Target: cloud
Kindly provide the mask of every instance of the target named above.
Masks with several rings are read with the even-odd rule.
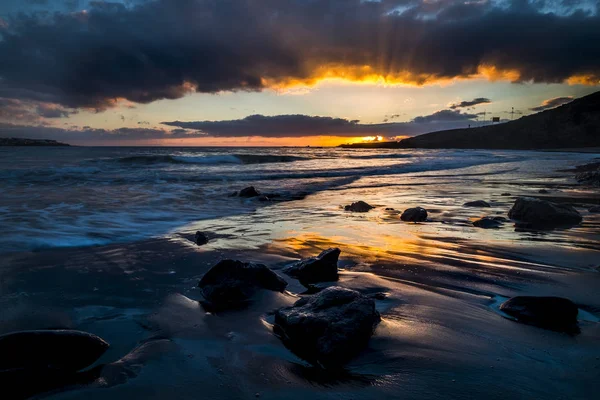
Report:
[[[43,118],[65,118],[78,111],[65,108],[57,104],[32,101],[0,97],[0,120],[6,121],[33,122],[41,122]]]
[[[335,136],[344,137],[373,136],[379,135],[388,136],[413,135],[437,130],[450,129],[464,126],[465,122],[477,118],[476,114],[463,114],[458,111],[442,110],[429,115],[417,117],[408,122],[372,124],[362,124],[356,120],[318,116],[298,115],[282,115],[274,116],[252,115],[242,119],[219,121],[201,121],[183,122],[179,121],[161,122],[165,125],[203,132],[208,136],[217,137],[236,137],[255,136],[272,138],[281,137]]]
[[[544,100],[541,105],[531,108],[530,109],[531,111],[538,112],[548,110],[570,102],[574,99],[571,95],[567,97],[560,97]]]
[[[125,141],[136,142],[151,140],[157,140],[206,137],[204,133],[190,131],[183,129],[168,130],[164,129],[140,128],[129,128],[125,127],[111,130],[105,129],[96,129],[89,127],[67,129],[49,126],[35,126],[0,122],[0,137],[30,138],[35,139],[51,139],[74,144],[96,144],[121,143]]]
[[[333,77],[356,81],[384,81],[390,83],[424,84],[458,78],[482,77],[514,81],[599,83],[600,79],[600,55],[596,44],[600,42],[600,17],[577,3],[564,6],[559,11],[550,13],[537,3],[515,2],[508,8],[504,2],[482,2],[406,0],[386,0],[378,1],[344,0],[280,1],[276,0],[157,0],[138,3],[93,2],[88,10],[63,13],[20,14],[9,18],[0,29],[0,94],[21,100],[40,99],[67,107],[105,109],[124,99],[134,103],[147,103],[160,99],[176,99],[193,92],[252,91],[314,83]]]
[[[21,123],[12,123],[0,122],[0,137],[11,137],[41,139],[52,139],[74,144],[116,144],[126,142],[133,144],[145,143],[170,139],[229,138],[248,137],[277,138],[290,138],[324,136],[346,137],[383,136],[390,138],[410,136],[435,131],[465,127],[467,123],[478,116],[471,114],[462,114],[458,111],[442,110],[429,115],[419,117],[407,122],[372,124],[362,124],[358,121],[339,118],[299,115],[283,115],[273,116],[253,115],[242,119],[225,121],[163,122],[163,124],[173,128],[167,129],[144,127],[109,129],[96,129],[86,126],[80,128],[72,125],[69,129],[46,125],[28,125]],[[137,125],[141,125],[146,121],[141,121]]]
[[[460,122],[470,120],[477,118],[477,114],[463,114],[458,111],[450,110],[442,110],[427,116],[421,116],[414,118],[413,123],[424,123],[447,122]]]
[[[491,103],[491,100],[487,98],[476,98],[470,101],[463,101],[459,103],[452,104],[448,107],[452,109],[457,109],[471,107],[481,104],[486,104]]]

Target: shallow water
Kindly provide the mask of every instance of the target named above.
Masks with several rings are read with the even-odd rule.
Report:
[[[149,398],[209,399],[267,398],[363,399],[396,398],[490,398],[593,399],[600,388],[600,215],[586,212],[591,204],[600,204],[599,190],[578,185],[566,169],[600,156],[592,154],[483,151],[375,151],[324,149],[134,149],[75,148],[71,149],[25,149],[10,162],[2,156],[2,223],[0,227],[0,333],[23,329],[67,327],[90,331],[106,339],[112,346],[98,364],[118,361],[146,340],[157,345],[120,363],[95,382],[61,389],[42,396],[59,399]],[[262,262],[277,270],[292,260],[313,255],[333,245],[342,248],[340,285],[364,292],[386,292],[387,298],[376,301],[383,318],[366,350],[339,375],[324,374],[290,353],[271,332],[271,310],[293,303],[305,289],[290,277],[287,294],[262,294],[247,311],[209,314],[199,305],[198,279],[222,257]],[[509,222],[498,229],[485,230],[472,227],[471,220],[487,215],[505,215],[520,194],[573,203],[585,220],[578,227],[539,232],[519,231]],[[574,336],[520,324],[504,316],[497,307],[506,299],[518,294],[566,296],[578,304],[581,334]],[[306,194],[302,200],[272,203],[228,197],[229,193],[251,184],[266,192]],[[428,208],[430,222],[420,224],[402,223],[397,212],[418,205]],[[347,213],[341,206],[361,199],[378,207],[366,214]],[[197,229],[212,237],[208,246],[196,247],[189,239]],[[463,202],[482,199],[490,202],[491,208],[465,208]],[[170,347],[152,338],[169,338]]]

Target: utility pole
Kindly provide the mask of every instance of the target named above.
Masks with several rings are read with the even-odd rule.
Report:
[[[511,107],[511,122],[514,118],[514,107]]]

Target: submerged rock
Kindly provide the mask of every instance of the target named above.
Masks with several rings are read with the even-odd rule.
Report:
[[[195,234],[194,240],[196,244],[200,246],[203,245],[207,244],[209,240],[207,235],[205,233],[198,231]]]
[[[549,329],[570,332],[577,331],[577,322],[578,308],[573,302],[565,298],[555,297],[546,297],[518,296],[508,300],[500,306],[500,310],[509,315],[515,318],[520,322],[530,324]]]
[[[507,192],[503,193],[502,192],[501,196],[512,196],[512,194]]]
[[[595,206],[591,207],[588,211],[588,212],[593,213],[600,213],[600,206]]]
[[[239,190],[238,196],[241,197],[248,198],[257,197],[261,195],[261,193],[256,189],[252,186],[244,188],[240,192]]]
[[[344,207],[345,211],[358,212],[367,212],[376,207],[374,207],[363,201],[358,201]]]
[[[227,259],[221,261],[213,267],[203,276],[198,285],[201,289],[202,294],[212,307],[219,309],[224,309],[241,307],[253,297],[257,290],[262,289],[274,291],[283,292],[287,285],[286,281],[266,266],[262,264],[246,263],[236,260],[232,260]]]
[[[376,309],[374,300],[363,295],[353,290],[339,287],[329,287],[314,295],[305,297],[297,301],[293,306],[280,309],[276,312],[274,330],[286,346],[300,357],[314,364],[326,367],[338,367],[357,355],[367,344],[375,328],[380,321],[380,315]]]
[[[300,280],[303,284],[307,284],[321,282],[336,281],[338,278],[338,268],[337,270],[338,259],[341,252],[339,248],[330,248],[320,253],[318,256],[305,259],[293,264],[284,270],[285,273]]]
[[[579,224],[582,220],[581,215],[570,205],[552,203],[544,200],[526,197],[521,197],[516,200],[513,206],[508,212],[508,216],[518,224],[536,228],[548,228],[564,226],[571,226]]]
[[[575,177],[578,182],[595,186],[600,186],[600,162],[595,162],[588,164],[579,166],[575,169],[577,173]]]
[[[473,201],[464,203],[463,206],[468,207],[490,207],[490,204],[482,200],[476,200],[478,201]]]
[[[414,208],[410,208],[404,211],[401,216],[401,221],[414,222],[423,222],[427,220],[428,213],[424,208],[420,207],[416,207]]]
[[[540,189],[538,192],[538,193],[543,194],[548,194],[549,192],[548,190],[544,189]]]
[[[99,337],[89,333],[73,330],[34,330],[10,333],[0,336],[0,370],[19,369],[50,369],[68,372],[76,372],[89,366],[105,353],[110,345]]]
[[[502,221],[496,218],[488,217],[484,217],[480,219],[473,222],[473,226],[485,229],[489,229],[500,228],[502,225]]]

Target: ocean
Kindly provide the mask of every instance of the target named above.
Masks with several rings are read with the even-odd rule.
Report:
[[[228,197],[233,192],[251,185],[266,193],[275,193],[284,197],[303,196],[329,191],[357,190],[366,187],[382,196],[398,185],[409,186],[451,181],[474,183],[492,178],[531,179],[546,171],[545,164],[550,161],[558,170],[584,161],[586,154],[450,150],[360,150],[329,148],[194,148],[98,147],[39,148],[3,148],[0,152],[0,252],[95,245],[132,241],[169,234],[191,222],[249,213],[268,204]]]
[[[0,310],[0,334],[31,329],[75,329],[93,333],[110,343],[110,347],[89,371],[59,379],[0,374],[6,393],[57,399],[244,399],[416,399],[593,398],[600,389],[600,214],[588,211],[600,202],[599,190],[576,182],[572,168],[595,160],[600,154],[555,152],[459,150],[369,150],[326,148],[215,148],[71,147],[67,148],[0,148]],[[340,248],[339,280],[312,285],[311,292],[335,285],[377,295],[375,303],[382,319],[365,349],[340,370],[329,371],[310,364],[289,351],[273,332],[274,310],[291,305],[307,294],[307,288],[282,270],[291,263],[333,247]],[[204,308],[198,282],[209,269],[224,258],[265,264],[289,284],[285,293],[260,291],[244,309],[219,312]],[[518,323],[498,308],[508,298],[521,295],[567,297],[577,305],[579,333],[573,335]],[[481,217],[504,217],[520,195],[574,205],[584,221],[576,226],[547,230],[526,230],[507,220],[496,229],[478,229],[472,222]],[[427,222],[409,223],[400,220],[401,211],[417,205],[428,210]],[[267,195],[268,199],[234,197],[232,193],[251,185]],[[346,212],[343,207],[360,199],[376,207],[366,213]],[[207,245],[198,246],[192,241],[198,229],[210,238]],[[464,203],[484,199],[490,207],[464,207]]]

